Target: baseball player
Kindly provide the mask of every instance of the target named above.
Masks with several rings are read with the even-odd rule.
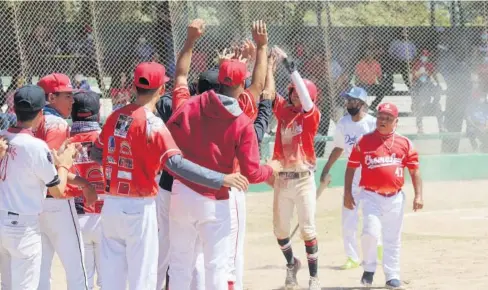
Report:
[[[173,177],[167,172],[163,170],[159,184],[159,189],[157,201],[159,233],[159,242],[158,283],[157,289],[162,289],[166,276],[169,260],[169,206]],[[274,99],[274,79],[272,75],[266,78],[265,89],[262,94],[262,99],[259,103],[257,116],[254,122],[254,128],[257,136],[258,144],[262,140],[267,129],[272,113],[272,102]],[[199,75],[195,93],[200,94],[212,89],[217,91],[219,87],[218,76],[218,67],[215,69],[210,69],[204,72]],[[233,214],[231,222],[231,237],[241,237],[240,241],[244,241],[245,215],[245,209],[243,214],[237,211],[236,203],[229,202]],[[237,263],[236,267],[230,266],[229,271],[229,281],[235,276],[234,289],[241,289],[242,281],[243,253],[237,253],[232,250],[229,255],[229,261],[233,266],[235,261],[239,261],[242,263]],[[192,283],[190,289],[194,290],[204,288],[205,284],[204,279],[203,254],[200,246],[197,246],[196,253],[197,254],[196,261],[197,265],[193,274]],[[165,123],[169,119],[172,113],[172,99],[171,95],[167,94],[161,98],[156,107],[159,115]],[[268,71],[267,76],[274,72],[275,66],[274,58],[269,57],[268,64]],[[248,94],[241,94],[240,97],[244,105]],[[236,240],[231,238],[232,249],[236,249]],[[245,88],[250,88],[251,83],[247,78]],[[253,112],[249,108],[246,112]],[[245,206],[245,204],[239,204],[239,206]],[[240,219],[236,219],[237,215]],[[239,249],[244,249],[238,246]]]
[[[87,289],[87,282],[83,259],[84,251],[79,224],[73,197],[58,199],[48,194],[44,205],[44,210],[40,217],[40,224],[42,237],[43,251],[41,267],[41,276],[38,290],[51,290],[50,277],[54,252],[57,253],[65,269],[68,288],[73,289]],[[53,73],[40,79],[37,85],[44,89],[47,104],[43,110],[43,116],[41,121],[35,129],[35,136],[45,141],[51,149],[60,149],[69,137],[69,127],[65,119],[70,116],[73,102],[73,90],[69,77],[63,74]],[[67,183],[82,187],[83,194],[90,199],[96,198],[96,192],[93,186],[86,180],[69,172]]]
[[[402,188],[404,183],[404,167],[408,168],[411,176],[415,194],[413,205],[414,212],[423,208],[422,183],[420,174],[418,154],[409,139],[396,133],[395,129],[398,123],[398,109],[394,104],[384,103],[378,107],[376,130],[371,133],[363,135],[353,147],[347,166],[345,178],[344,206],[352,211],[356,206],[352,187],[356,169],[361,166],[361,174],[360,181],[363,218],[362,248],[363,252],[363,264],[364,272],[361,279],[361,283],[366,286],[371,286],[377,262],[376,255],[377,241],[381,235],[383,239],[384,254],[383,259],[383,268],[386,278],[386,287],[390,289],[397,289],[401,288],[400,275],[400,258],[401,236],[405,198]]]
[[[315,227],[316,187],[313,173],[316,162],[314,147],[314,138],[317,132],[320,119],[320,112],[315,103],[318,93],[315,84],[308,80],[303,80],[293,64],[282,51],[283,61],[291,77],[292,83],[288,88],[288,99],[279,96],[275,99],[274,110],[278,124],[273,159],[281,162],[283,169],[278,175],[274,182],[273,222],[275,235],[287,262],[287,271],[285,283],[285,289],[295,289],[297,285],[296,275],[301,266],[300,262],[293,254],[290,237],[290,224],[294,208],[296,205],[301,236],[305,243],[310,277],[309,282],[309,289],[317,290],[321,288],[317,273],[317,266],[318,248]]]
[[[93,205],[87,207],[87,203],[91,204],[83,194],[82,189],[77,186],[68,185],[66,194],[75,198],[75,205],[78,216],[84,244],[84,259],[88,283],[88,289],[94,289],[94,280],[95,272],[97,272],[97,285],[101,288],[100,257],[101,225],[100,218],[100,214],[103,204],[102,198],[104,193],[104,180],[101,166],[90,158],[89,153],[101,130],[98,122],[99,118],[100,104],[100,95],[91,91],[79,91],[74,93],[74,102],[71,117],[73,122],[70,134],[69,142],[79,147],[79,153],[70,171],[88,180],[95,188],[99,198]]]
[[[181,157],[181,153],[161,119],[154,115],[155,105],[165,90],[165,84],[169,79],[165,74],[165,68],[160,64],[152,62],[139,64],[134,71],[134,85],[138,96],[135,102],[119,109],[109,116],[91,152],[92,159],[102,163],[106,182],[105,189],[106,195],[101,215],[102,229],[101,258],[102,289],[125,289],[127,278],[130,290],[155,289],[156,283],[158,252],[158,241],[155,200],[157,189],[156,176],[162,166],[181,178],[189,179],[200,185],[218,190],[223,186],[231,186],[243,189],[247,188],[248,183],[246,178],[238,174],[226,175],[201,167]]]
[[[179,55],[176,67],[175,89],[173,93],[173,109],[177,110],[168,122],[168,128],[185,155],[190,159],[206,165],[219,171],[228,172],[234,171],[237,159],[242,173],[252,183],[259,183],[267,180],[273,172],[273,168],[269,166],[260,166],[256,135],[250,119],[239,106],[238,100],[243,91],[247,72],[246,64],[238,60],[224,60],[220,65],[218,78],[220,85],[219,94],[211,90],[190,99],[190,94],[187,81],[193,46],[202,34],[205,25],[202,20],[197,19],[190,24],[185,44]],[[170,210],[170,238],[171,248],[169,273],[170,277],[170,289],[189,289],[190,285],[193,257],[197,237],[202,241],[205,267],[205,289],[229,289],[227,264],[229,260],[230,218],[229,195],[239,190],[234,188],[215,190],[199,186],[191,181],[176,179],[173,184],[173,193]],[[259,35],[260,39],[266,38],[265,24],[261,21],[254,24],[253,34]],[[187,140],[200,144],[198,147],[192,146]],[[213,128],[213,130],[202,133],[207,128]],[[266,52],[264,52],[264,62],[266,62]],[[264,65],[264,77],[267,70]]]
[[[8,141],[8,146],[4,156],[0,160],[0,214],[0,239],[1,283],[2,289],[36,289],[39,283],[41,264],[42,248],[39,216],[43,210],[43,204],[48,188],[51,195],[57,198],[63,197],[69,169],[73,163],[74,147],[70,145],[60,156],[55,150],[52,154],[45,142],[33,136],[32,128],[37,126],[42,120],[42,110],[45,105],[45,94],[41,87],[28,85],[17,90],[14,96],[14,108],[17,119],[17,125],[1,133]],[[22,178],[18,177],[21,172]],[[58,169],[54,168],[56,163]]]
[[[362,87],[353,87],[346,93],[347,107],[348,114],[341,118],[336,127],[333,149],[322,171],[321,178],[322,183],[329,184],[331,177],[328,173],[334,164],[344,151],[346,156],[349,156],[353,146],[362,135],[373,131],[376,127],[376,119],[372,116],[366,113],[367,109],[367,93]],[[340,268],[345,270],[359,267],[359,254],[356,233],[358,225],[358,213],[357,209],[359,205],[359,187],[360,173],[358,170],[354,177],[353,195],[355,202],[358,206],[354,210],[350,210],[344,207],[342,213],[342,231],[344,248],[347,258],[346,263]],[[380,246],[378,252],[382,252]]]

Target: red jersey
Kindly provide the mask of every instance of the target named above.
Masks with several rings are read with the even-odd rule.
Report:
[[[62,144],[69,138],[70,131],[69,126],[65,119],[59,116],[50,114],[46,114],[42,116],[42,119],[39,123],[38,127],[34,129],[34,136],[40,139],[45,141],[50,149],[59,149]]]
[[[277,96],[273,108],[275,114],[278,122],[274,150],[273,159],[280,161],[285,169],[308,170],[314,170],[316,163],[316,159],[314,147],[314,139],[318,129],[320,118],[320,111],[316,105],[308,112],[304,112],[302,108],[297,108],[291,104],[281,96]]]
[[[130,104],[112,113],[108,118],[98,139],[96,146],[103,149],[103,169],[105,177],[105,192],[109,195],[128,197],[148,197],[157,195],[158,186],[155,180],[157,174],[170,157],[181,153],[168,130],[161,119],[145,108],[134,104]]]
[[[361,175],[360,186],[368,190],[383,193],[391,193],[400,190],[404,184],[404,168],[415,169],[419,167],[419,161],[418,154],[410,140],[405,137],[395,133],[388,135],[382,135],[376,130],[373,132],[362,136],[354,146],[349,157],[349,161],[347,165],[350,168],[357,168],[361,165]]]
[[[239,105],[245,115],[246,114],[253,122],[255,121],[257,117],[258,111],[257,103],[254,96],[253,96],[249,90],[245,90],[244,92],[239,95],[238,101]]]

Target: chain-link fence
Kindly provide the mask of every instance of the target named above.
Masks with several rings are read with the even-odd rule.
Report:
[[[169,76],[174,73],[175,55],[182,46],[186,36],[186,27],[190,19],[203,18],[207,23],[207,31],[195,48],[191,73],[194,80],[200,71],[215,65],[216,51],[251,37],[250,27],[253,20],[262,19],[267,23],[270,46],[278,45],[295,59],[303,76],[314,81],[321,91],[318,101],[322,116],[316,147],[318,156],[325,156],[331,148],[331,138],[337,121],[346,112],[343,94],[352,84],[364,87],[369,93],[369,112],[373,115],[379,103],[387,101],[396,103],[402,113],[397,131],[414,139],[421,153],[488,151],[488,26],[488,2],[482,1],[230,1],[0,1],[0,28],[2,43],[0,47],[0,87],[3,127],[13,123],[12,95],[16,88],[27,82],[35,83],[40,76],[56,71],[68,74],[76,86],[101,91],[104,96],[104,114],[108,114],[112,108],[131,101],[132,70],[138,62],[152,60],[161,62],[167,67]],[[279,69],[276,76],[278,93],[285,95],[289,79],[284,69]],[[262,154],[268,156],[274,138],[271,130],[262,147]]]

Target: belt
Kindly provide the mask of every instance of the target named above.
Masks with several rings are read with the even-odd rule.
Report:
[[[289,179],[297,179],[310,176],[311,175],[310,171],[305,171],[303,172],[279,172],[278,175],[280,178]]]
[[[393,192],[384,193],[373,190],[371,189],[365,188],[363,189],[371,192],[373,192],[384,197],[390,197],[394,196],[400,192],[402,190],[400,189],[399,189]]]
[[[47,196],[46,194],[46,198],[55,198],[53,196],[48,194]]]
[[[19,216],[19,214],[17,213],[8,211],[7,214],[10,215]]]

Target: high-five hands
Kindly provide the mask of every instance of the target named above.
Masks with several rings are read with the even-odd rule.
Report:
[[[187,40],[193,42],[194,42],[200,38],[203,34],[205,29],[205,24],[204,20],[200,19],[195,19],[188,25],[187,30]]]

